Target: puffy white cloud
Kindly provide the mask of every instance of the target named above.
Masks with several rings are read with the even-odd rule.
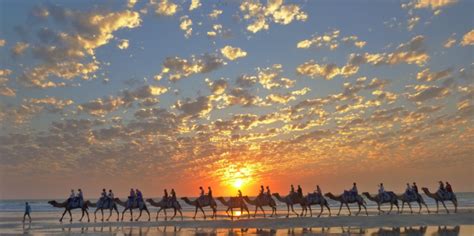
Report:
[[[463,46],[474,45],[474,29],[470,31],[465,34],[462,39],[461,44]]]
[[[228,45],[220,49],[221,54],[225,57],[230,60],[235,60],[239,58],[244,57],[247,55],[247,52],[237,47],[233,47]]]
[[[117,46],[119,49],[124,50],[128,48],[129,46],[129,40],[125,39],[121,39],[123,40],[120,40],[118,44],[117,45]]]
[[[221,58],[214,54],[206,54],[199,56],[192,56],[188,59],[184,59],[179,57],[170,57],[166,58],[163,64],[161,72],[157,75],[155,77],[156,80],[161,80],[164,76],[168,76],[169,80],[174,81],[191,76],[195,74],[202,73],[207,73],[217,69],[225,65],[225,61]]]
[[[0,69],[0,95],[5,96],[10,96],[8,97],[15,96],[16,94],[16,90],[9,87],[8,86],[7,84],[10,80],[9,76],[12,72],[11,70],[7,69]]]
[[[184,31],[185,33],[185,37],[188,38],[192,35],[192,27],[193,23],[191,19],[187,16],[183,16],[179,19],[181,20],[180,27],[180,29]]]
[[[153,0],[151,1],[151,5],[155,7],[155,12],[157,15],[168,16],[172,16],[176,14],[179,9],[179,6],[170,0],[158,0],[158,2],[156,2]]]
[[[331,32],[324,33],[323,35],[316,35],[309,39],[303,40],[297,43],[297,48],[311,48],[309,47],[320,48],[325,47],[331,49],[329,50],[334,50],[339,47],[340,43],[341,42],[345,44],[352,45],[356,47],[361,48],[365,46],[366,42],[359,39],[357,36],[353,35],[340,38],[340,30],[335,29]]]
[[[448,48],[450,48],[455,45],[457,41],[454,37],[454,35],[451,35],[445,42],[443,45],[443,47]]]
[[[208,14],[208,16],[212,19],[217,19],[223,12],[223,10],[217,9],[213,9],[211,13]]]
[[[305,75],[314,78],[321,77],[330,80],[337,76],[349,77],[357,73],[360,67],[353,65],[349,64],[341,67],[339,67],[335,64],[319,64],[312,60],[299,65],[296,69],[296,72],[300,75]]]
[[[5,46],[6,42],[6,40],[4,39],[0,39],[0,47],[1,47]]]
[[[263,5],[259,0],[243,0],[240,5],[240,10],[243,14],[243,18],[250,21],[247,27],[247,30],[253,33],[263,30],[268,30],[269,26],[269,23],[273,22],[285,25],[290,23],[295,20],[302,21],[306,21],[308,16],[305,12],[301,10],[300,6],[294,4],[290,4],[284,5],[282,0],[271,0],[267,1],[267,6]]]
[[[416,8],[430,8],[434,10],[448,6],[453,4],[457,2],[457,0],[413,0],[415,9]]]
[[[256,77],[257,81],[261,84],[263,88],[270,89],[275,88],[284,87],[288,88],[293,86],[295,82],[287,78],[285,78],[280,75],[283,71],[283,66],[280,64],[274,64],[270,67],[264,68],[257,68],[257,73]]]
[[[202,5],[200,1],[201,0],[191,0],[191,3],[189,7],[189,11],[191,11],[198,8]]]
[[[139,0],[128,0],[127,5],[128,8],[133,8],[137,2]]]

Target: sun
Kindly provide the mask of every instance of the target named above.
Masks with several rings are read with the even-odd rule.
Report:
[[[233,185],[235,188],[241,188],[244,183],[244,180],[240,178],[238,178],[234,180]]]

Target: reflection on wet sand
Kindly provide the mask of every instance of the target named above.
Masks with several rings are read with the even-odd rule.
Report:
[[[404,227],[391,227],[369,228],[364,228],[356,226],[332,227],[314,227],[292,228],[282,229],[260,228],[186,228],[175,226],[156,226],[140,227],[114,226],[105,224],[101,226],[79,227],[74,227],[74,225],[63,225],[57,233],[66,234],[112,234],[135,235],[153,235],[166,233],[184,235],[312,235],[310,234],[325,235],[339,234],[348,235],[425,235],[455,236],[460,235],[462,226],[426,226]],[[34,234],[40,232],[35,232],[36,228],[32,228],[31,224],[23,224],[23,234]],[[468,232],[473,229],[471,226],[464,226],[464,233]]]

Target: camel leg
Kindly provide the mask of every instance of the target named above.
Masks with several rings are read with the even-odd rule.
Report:
[[[203,214],[204,218],[205,219],[206,219],[206,215],[202,207],[199,207],[199,208]]]
[[[394,204],[397,208],[397,214],[399,214],[400,210],[398,202],[397,202]]]
[[[358,204],[359,211],[356,213],[356,217],[357,216],[360,214],[361,210],[361,204]]]
[[[321,209],[319,215],[317,216],[318,218],[322,215],[323,211],[323,204],[320,204]]]
[[[353,215],[352,214],[347,202],[345,204],[349,212],[349,216]]]
[[[403,211],[405,203],[403,200],[402,203],[401,212],[399,213],[403,214]]]
[[[128,209],[129,208],[125,208],[122,212],[122,216],[121,221],[123,221],[124,215],[124,214]]]
[[[165,217],[165,221],[167,221],[167,214],[166,209],[162,210],[164,211]]]
[[[377,203],[378,215],[380,215],[382,210],[380,208],[380,204],[378,201]],[[359,204],[359,206],[360,206],[360,205]]]
[[[173,220],[177,213],[177,209],[176,208],[172,208],[174,209],[174,213],[172,217],[171,216],[170,220]]]
[[[105,220],[108,221],[109,221],[110,217],[112,216],[113,208],[110,208],[109,211],[109,215],[107,219]]]
[[[90,221],[89,214],[87,209],[85,209],[85,212],[87,216],[88,220],[89,223]]]
[[[312,217],[312,210],[311,205],[308,206],[310,213],[310,217]]]
[[[364,208],[367,216],[368,216],[368,212],[366,207],[365,204],[362,204],[362,205]]]
[[[329,216],[331,216],[331,209],[330,211],[329,205],[327,202],[325,205],[329,212]]]
[[[81,217],[79,221],[82,222],[82,220],[84,216],[84,209],[81,209],[82,213]]]
[[[457,207],[458,203],[457,205],[457,200],[451,200],[455,208],[454,213],[457,213]]]
[[[290,207],[288,203],[287,206],[287,214],[286,218],[288,218],[289,217]]]
[[[212,208],[213,212],[212,219],[216,219],[217,217],[217,205]]]
[[[131,215],[130,221],[133,221],[133,211],[131,207],[130,210],[130,217]]]
[[[74,221],[73,220],[71,211],[69,208],[68,212],[70,216],[70,222]]]
[[[117,221],[119,221],[120,214],[117,207],[115,205],[114,210],[116,211],[117,215]]]
[[[193,219],[195,219],[197,214],[198,208],[198,206],[196,206],[195,209],[195,216],[194,214]]]
[[[94,221],[96,221],[96,213],[99,209],[98,207],[94,212]]]
[[[341,202],[339,210],[337,216],[339,216],[343,206],[343,203]]]
[[[439,211],[439,204],[438,200],[436,200],[436,204],[437,208],[436,212],[438,215]]]
[[[418,202],[419,206],[419,210],[418,214],[421,214],[422,206],[420,202]]]
[[[63,218],[67,211],[67,209],[65,209],[59,221],[62,222]]]
[[[393,203],[390,204],[390,209],[388,213],[389,214],[392,212],[393,208]]]
[[[256,216],[258,209],[259,206],[257,205],[256,204],[255,209],[254,216],[252,217],[256,217]],[[265,219],[265,216],[264,217]]]
[[[181,220],[183,220],[183,217],[182,212],[179,208],[178,210],[179,214],[180,212]]]
[[[139,211],[139,215],[135,221],[138,221],[141,217],[143,210],[144,209],[140,209]]]
[[[149,210],[147,208],[143,209],[145,210],[148,216],[148,220],[149,222],[151,218]]]
[[[291,205],[291,209],[294,214],[298,217],[299,216],[294,209],[294,207],[295,206]]]
[[[262,210],[264,218],[266,217],[266,215],[264,210],[262,206],[260,206],[261,211]],[[273,215],[273,214],[272,213],[272,215]]]
[[[160,211],[163,209],[161,208],[157,211],[156,220],[157,222],[158,220]]]
[[[230,208],[231,213],[230,218],[231,216],[231,220],[233,220],[233,208]]]
[[[413,214],[413,212],[412,207],[410,202],[407,202],[408,205],[410,209],[411,214]]]
[[[250,218],[250,213],[247,207],[243,208],[247,211],[248,218]]]
[[[449,214],[449,211],[446,206],[444,202],[445,201],[441,201],[442,204],[448,214]]]

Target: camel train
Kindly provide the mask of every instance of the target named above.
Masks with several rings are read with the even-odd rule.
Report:
[[[211,218],[216,219],[218,202],[225,207],[227,216],[234,220],[234,210],[240,211],[238,218],[246,213],[247,219],[252,216],[247,205],[256,206],[252,217],[256,217],[258,211],[260,210],[266,218],[264,207],[272,208],[270,217],[277,217],[277,202],[281,202],[287,209],[286,218],[292,213],[299,217],[307,216],[309,211],[309,217],[313,216],[311,205],[320,205],[320,211],[316,217],[320,217],[326,208],[330,218],[331,212],[328,199],[339,203],[338,217],[344,205],[348,208],[349,216],[353,215],[349,204],[355,204],[359,207],[356,215],[360,214],[363,208],[366,215],[368,215],[366,199],[376,203],[379,215],[385,213],[380,207],[385,204],[389,204],[391,209],[386,213],[390,215],[395,205],[398,214],[402,214],[406,203],[413,215],[412,203],[416,202],[419,206],[418,214],[420,214],[424,205],[429,214],[430,210],[418,190],[415,182],[413,186],[408,184],[405,192],[399,195],[391,191],[385,191],[382,184],[380,184],[379,193],[374,196],[367,192],[359,193],[355,182],[353,187],[339,195],[335,195],[330,192],[323,194],[318,185],[314,192],[303,196],[301,186],[295,191],[292,184],[289,195],[282,196],[278,193],[271,193],[268,186],[265,193],[262,185],[259,194],[254,200],[247,196],[243,196],[239,189],[239,195],[228,199],[221,197],[213,198],[211,187],[206,195],[201,186],[201,196],[194,199],[182,196],[181,201],[195,208],[193,219],[197,217],[198,211],[202,212],[203,218],[207,218],[204,208],[210,208],[212,212]],[[80,220],[81,222],[85,215],[90,223],[88,208],[95,208],[94,215],[94,221],[98,220],[96,214],[99,210],[102,216],[100,221],[108,221],[116,213],[116,221],[124,220],[125,212],[130,211],[130,221],[138,221],[145,211],[150,222],[151,216],[146,204],[158,208],[155,220],[158,220],[160,212],[164,212],[164,220],[168,219],[166,210],[173,209],[174,213],[170,220],[174,219],[179,212],[182,221],[183,219],[182,208],[173,189],[169,197],[166,191],[162,199],[157,201],[150,198],[145,200],[139,190],[133,190],[126,201],[113,197],[112,189],[107,196],[104,189],[101,198],[96,202],[84,201],[80,190],[78,196],[71,194],[70,198],[63,202],[58,202],[54,200],[47,202],[54,207],[65,209],[59,220],[61,223],[65,215],[69,212],[70,222],[73,220],[71,210],[80,209],[82,213]],[[436,193],[431,193],[428,188],[421,188],[424,194],[436,202],[436,213],[439,213],[439,203],[441,203],[448,214],[451,213],[444,202],[451,201],[454,206],[454,212],[457,213],[457,198],[448,182],[445,187],[441,181],[440,186]],[[134,220],[133,209],[139,209],[139,216]],[[294,205],[299,205],[301,209],[300,213],[295,212]],[[109,216],[104,220],[104,210],[109,210]],[[123,207],[121,218],[118,206]],[[400,210],[399,202],[403,203]]]

